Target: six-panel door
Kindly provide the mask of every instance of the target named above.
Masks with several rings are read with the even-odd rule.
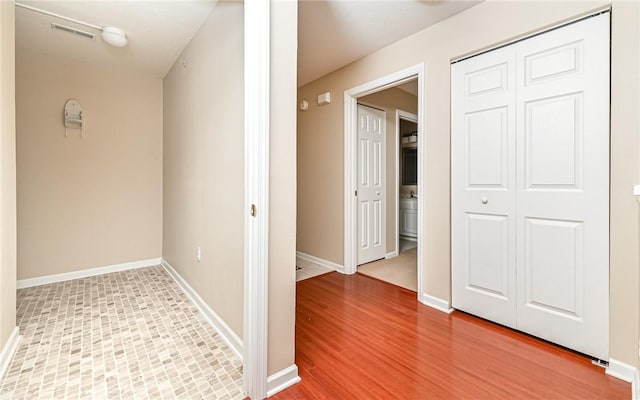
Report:
[[[609,14],[603,14],[452,65],[452,281],[454,307],[485,317],[601,359],[608,359],[609,214]]]
[[[386,181],[385,147],[386,139],[385,112],[358,104],[358,172],[358,265],[384,258],[386,254]]]

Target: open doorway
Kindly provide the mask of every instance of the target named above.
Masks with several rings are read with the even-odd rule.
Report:
[[[399,238],[400,222],[400,188],[406,186],[403,192],[407,201],[415,202],[415,238],[415,262],[408,257],[406,270],[410,273],[403,279],[409,287],[408,281],[415,282],[415,286],[411,285],[411,290],[417,291],[418,299],[422,302],[422,252],[420,244],[423,228],[423,210],[420,204],[421,193],[424,189],[422,182],[424,174],[424,142],[419,140],[424,127],[422,121],[424,98],[424,65],[416,65],[345,91],[344,114],[345,163],[344,212],[344,272],[350,274],[370,268],[365,267],[357,268],[361,263],[359,259],[360,247],[364,243],[359,236],[363,220],[359,219],[360,207],[358,188],[360,184],[358,172],[359,167],[358,118],[358,103],[365,104],[372,100],[380,102],[380,96],[384,96],[384,91],[391,89],[402,91],[396,87],[414,82],[417,100],[415,115],[416,124],[415,131],[408,132],[405,143],[415,143],[415,151],[407,152],[407,167],[405,172],[410,173],[411,158],[415,157],[415,172],[412,185],[399,185],[401,180],[402,138],[399,127],[400,121],[396,121],[397,105],[391,116],[393,127],[392,153],[397,161],[392,164],[396,167],[394,173],[386,174],[387,180],[393,181],[393,185],[387,187],[387,193],[388,203],[395,203],[392,214],[385,217],[385,223],[393,214],[393,224],[387,224],[386,237],[392,236],[390,243],[394,244],[391,249],[379,263],[380,267],[375,269],[386,270],[387,274],[394,275],[399,269],[385,266],[401,260],[400,244],[404,242]],[[415,278],[410,274],[415,264]],[[377,278],[389,280],[388,275]],[[406,183],[412,181],[408,175]],[[385,115],[385,122],[390,120]],[[385,149],[388,155],[390,149]],[[389,192],[394,193],[391,198]]]
[[[417,228],[418,198],[417,194],[418,128],[418,84],[416,79],[358,98],[358,189],[358,272],[413,291],[417,291]],[[386,140],[377,142],[363,136],[362,131],[366,126],[378,128]],[[368,192],[365,186],[370,184],[376,189]],[[374,123],[379,117],[381,124],[368,123],[373,117]],[[383,148],[382,154],[378,154],[375,150],[379,146]],[[376,250],[376,240],[379,240],[381,249]],[[377,180],[376,173],[381,170],[381,179]],[[367,174],[371,175],[368,179],[364,179]],[[377,164],[382,168],[376,169]],[[379,203],[382,207],[375,207]]]

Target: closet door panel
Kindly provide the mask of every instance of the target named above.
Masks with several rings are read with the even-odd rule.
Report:
[[[464,139],[468,154],[466,176],[468,181],[465,185],[469,188],[483,189],[493,188],[506,190],[508,186],[507,176],[509,156],[507,150],[508,139],[507,118],[508,106],[468,113],[465,117]]]
[[[568,189],[580,190],[582,185],[583,167],[583,103],[582,94],[572,93],[528,102],[524,106],[524,131],[526,153],[524,157],[526,162],[524,166],[526,173],[524,177],[526,190],[534,190],[538,189],[554,191]]]
[[[584,298],[583,287],[580,283],[584,275],[584,247],[583,226],[582,222],[529,218],[524,220],[525,232],[522,239],[525,252],[524,257],[524,275],[521,279],[526,283],[523,294],[527,305],[541,311],[576,319],[581,319],[584,309]]]
[[[505,48],[452,65],[452,275],[453,307],[514,327],[516,320],[515,263],[515,49]]]
[[[609,14],[603,14],[517,43],[517,211],[517,328],[540,337],[601,359],[608,359],[609,237]]]

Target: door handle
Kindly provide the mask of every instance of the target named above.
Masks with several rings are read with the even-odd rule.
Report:
[[[378,191],[376,191],[376,195],[378,195],[379,197],[380,193],[379,191]]]
[[[488,199],[486,197],[482,197],[481,202],[483,203],[481,204],[486,204],[488,203]]]

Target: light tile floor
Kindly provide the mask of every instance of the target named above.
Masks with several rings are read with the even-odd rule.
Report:
[[[310,278],[327,273],[333,271],[332,269],[324,267],[309,261],[297,258],[296,263],[296,281],[299,281]]]
[[[206,321],[161,265],[18,290],[17,303],[17,320],[22,337],[18,350],[0,386],[0,399],[242,399],[242,363]]]
[[[415,247],[403,251],[397,256],[392,258],[379,260],[358,266],[358,272],[365,275],[370,276],[413,291],[417,291],[417,248]]]
[[[296,263],[296,281],[300,281],[334,271],[334,270],[300,258],[297,258]],[[412,240],[400,239],[399,242],[401,253],[413,249],[417,247],[417,242]],[[412,279],[414,284],[400,284],[391,279],[391,283],[408,288],[415,291],[415,277]],[[402,282],[406,281],[411,282],[411,277],[403,279]],[[386,280],[384,277],[379,279]],[[368,275],[374,276],[374,274],[370,274]]]

